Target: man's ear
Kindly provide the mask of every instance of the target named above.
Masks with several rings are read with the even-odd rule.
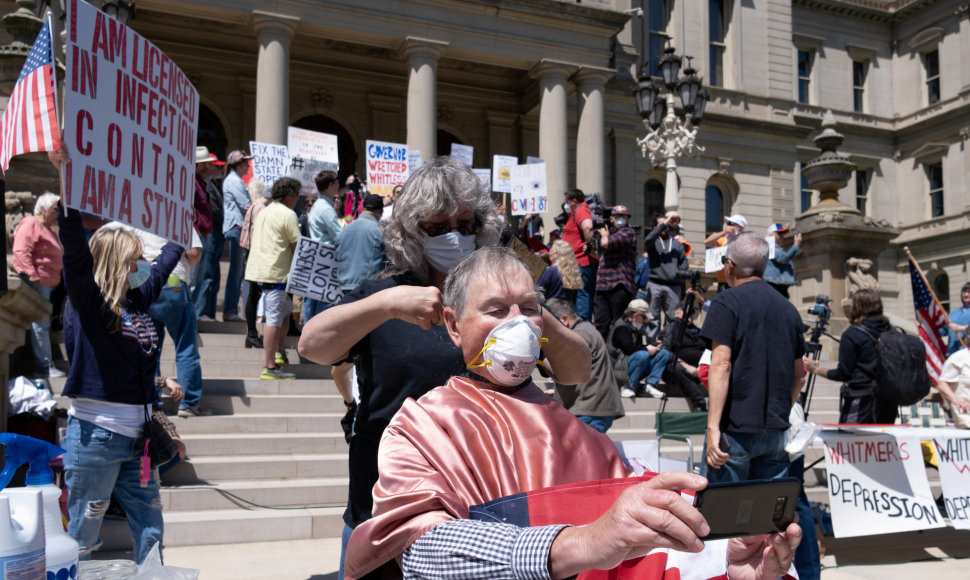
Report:
[[[443,310],[443,321],[447,331],[454,344],[459,348],[462,346],[460,333],[459,333],[457,325],[457,317],[455,311],[450,307],[445,307]]]

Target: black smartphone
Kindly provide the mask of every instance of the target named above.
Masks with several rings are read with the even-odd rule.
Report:
[[[797,500],[802,488],[802,482],[796,478],[779,478],[781,479],[720,483],[712,483],[695,494],[694,505],[706,519],[711,529],[710,534],[700,539],[706,540],[757,535],[784,531],[794,519]]]

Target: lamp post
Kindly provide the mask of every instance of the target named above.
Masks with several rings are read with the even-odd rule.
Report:
[[[683,77],[679,77],[682,57],[676,54],[674,48],[668,44],[660,61],[662,82],[650,77],[646,63],[641,68],[638,85],[634,92],[638,112],[648,133],[637,141],[643,156],[649,156],[652,165],[657,166],[663,160],[666,168],[666,179],[664,205],[666,210],[677,210],[679,205],[679,195],[676,170],[676,159],[702,152],[704,148],[696,144],[696,127],[702,119],[709,95],[702,87],[702,81],[690,63],[691,57],[687,56],[687,63]],[[674,93],[679,91],[682,109],[679,115],[676,109]]]

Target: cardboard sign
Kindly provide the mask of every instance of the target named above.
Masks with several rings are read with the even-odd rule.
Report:
[[[371,194],[390,195],[395,185],[404,184],[409,177],[408,162],[408,150],[406,145],[376,141],[366,140],[366,165],[367,185]]]
[[[518,165],[518,158],[511,156],[493,155],[492,176],[493,191],[507,193],[511,193],[512,189],[511,178],[511,169]]]
[[[776,245],[774,242],[774,236],[770,234],[765,238],[768,245],[769,250],[769,254],[768,259],[771,260],[775,259]]]
[[[705,272],[708,273],[715,272],[723,269],[722,257],[726,254],[727,245],[706,249],[705,254]]]
[[[314,195],[318,193],[315,183],[315,177],[321,171],[327,170],[337,172],[339,167],[339,156],[337,148],[337,136],[293,127],[288,127],[288,153],[290,160],[288,174],[302,183],[300,195]]]
[[[68,0],[67,5],[66,32],[67,76],[65,80],[64,119],[64,144],[72,158],[64,173],[64,202],[69,207],[135,227],[188,247],[192,241],[196,134],[198,122],[199,95],[187,77],[168,56],[140,35],[91,5],[79,0]]]
[[[422,154],[420,150],[408,150],[408,162],[409,176],[419,169],[423,165]]]
[[[474,147],[457,143],[451,143],[451,157],[471,167],[473,166],[473,155]]]
[[[824,442],[828,477],[828,490],[835,536],[839,538],[937,528],[947,526],[938,509],[927,480],[918,436],[883,434],[858,434],[823,432],[821,436]]]
[[[250,153],[252,157],[250,170],[253,178],[262,181],[267,189],[271,189],[276,180],[287,175],[290,165],[290,161],[287,146],[250,141]]]
[[[487,168],[481,169],[471,169],[479,179],[483,187],[486,192],[491,192],[491,170]]]
[[[521,215],[545,212],[547,207],[546,174],[546,166],[543,162],[538,164],[517,165],[511,169],[512,190],[511,195],[511,215]]]
[[[342,291],[337,275],[337,260],[336,251],[333,245],[314,241],[309,238],[301,236],[296,245],[286,289],[287,292],[333,304],[339,301],[342,296]]]
[[[937,454],[939,471],[946,512],[955,529],[970,529],[970,436],[961,437],[937,437],[932,440]]]

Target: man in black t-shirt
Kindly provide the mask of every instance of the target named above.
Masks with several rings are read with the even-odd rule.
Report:
[[[701,335],[712,343],[712,359],[709,382],[710,396],[706,448],[707,478],[715,482],[778,478],[787,475],[789,457],[784,448],[784,437],[790,411],[799,393],[804,372],[802,358],[805,353],[805,343],[801,333],[801,318],[796,308],[761,278],[768,259],[768,247],[765,239],[755,234],[742,234],[729,244],[724,259],[726,280],[732,289],[717,295],[710,305]],[[722,443],[730,447],[727,452],[721,450]]]

